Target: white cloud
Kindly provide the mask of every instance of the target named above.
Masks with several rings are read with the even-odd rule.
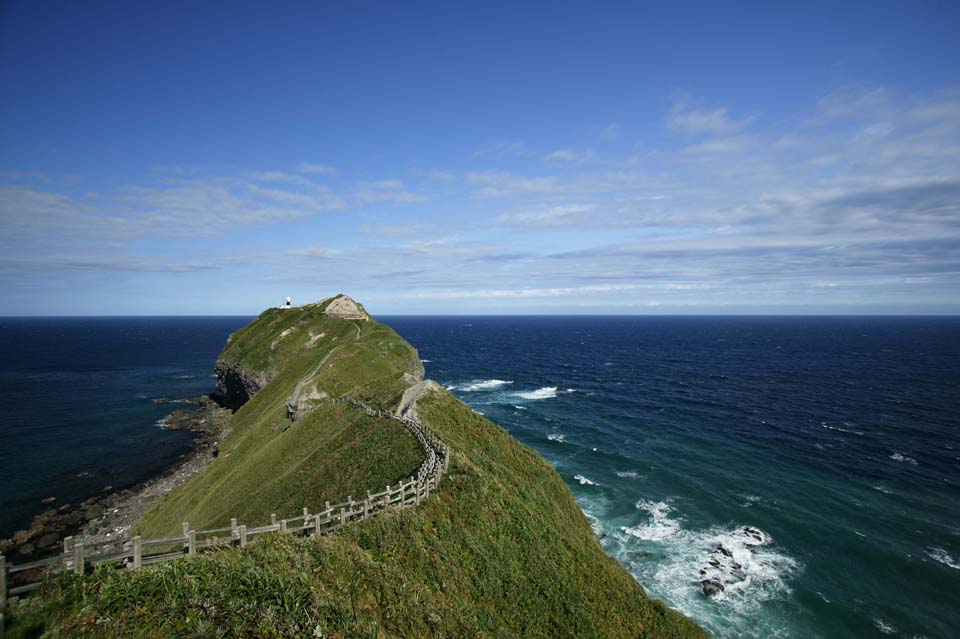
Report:
[[[715,135],[729,135],[741,131],[749,123],[750,118],[735,120],[730,117],[727,107],[722,106],[712,109],[704,109],[689,107],[689,98],[682,98],[674,103],[667,116],[667,124],[669,128],[690,135],[710,134]]]
[[[482,146],[473,153],[473,158],[476,159],[485,157],[495,159],[511,156],[527,156],[531,154],[530,150],[522,140],[512,139],[495,140]]]
[[[297,165],[296,170],[301,173],[310,174],[315,174],[336,176],[341,172],[336,168],[325,164],[309,163],[304,162]]]
[[[601,141],[606,142],[614,141],[620,137],[622,130],[621,124],[613,123],[601,129],[599,135]]]
[[[596,157],[596,152],[592,149],[587,149],[583,151],[578,151],[571,149],[559,149],[552,152],[545,157],[545,161],[560,163],[580,163],[594,160]]]
[[[380,203],[384,202],[401,203],[410,203],[423,201],[429,198],[423,193],[414,193],[406,190],[401,180],[391,179],[390,180],[364,181],[359,182],[355,197],[362,203]]]

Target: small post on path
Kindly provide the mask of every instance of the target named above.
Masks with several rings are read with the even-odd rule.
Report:
[[[74,571],[77,574],[83,574],[84,570],[84,545],[82,542],[74,543],[73,551]]]
[[[6,587],[6,576],[7,572],[5,555],[0,554],[0,611],[4,608],[6,601],[7,588]],[[0,618],[0,622],[2,622],[2,618]],[[0,626],[0,630],[2,630],[2,626]]]
[[[280,532],[281,534],[285,534],[288,532],[287,527],[287,521],[288,520],[284,519],[280,521]]]
[[[190,530],[188,533],[188,555],[192,556],[196,556],[196,531]]]
[[[241,548],[246,547],[247,541],[247,529],[246,525],[240,525],[239,528],[239,543]]]
[[[133,548],[133,554],[132,569],[137,570],[141,568],[142,560],[142,539],[139,535],[132,538]]]

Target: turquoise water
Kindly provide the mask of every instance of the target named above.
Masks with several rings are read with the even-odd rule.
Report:
[[[474,408],[544,455],[565,479],[608,553],[618,558],[648,591],[697,620],[716,637],[960,637],[960,391],[960,320],[908,318],[389,318],[385,320],[419,349],[429,376],[442,382]],[[700,581],[711,576],[724,583],[726,591],[710,599],[702,594]]]

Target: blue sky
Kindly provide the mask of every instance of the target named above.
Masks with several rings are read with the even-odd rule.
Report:
[[[960,313],[960,5],[951,2],[723,3],[218,3],[55,3],[6,1],[0,13],[0,314],[253,314],[289,295],[300,303],[347,291],[376,313]]]

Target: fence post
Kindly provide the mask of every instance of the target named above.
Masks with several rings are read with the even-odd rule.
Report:
[[[133,546],[133,558],[132,569],[137,570],[141,568],[142,562],[142,539],[139,535],[132,538]]]
[[[315,529],[315,536],[319,536],[321,533],[321,516],[322,515],[318,514],[315,517],[315,523],[314,521]]]
[[[276,514],[271,514],[271,525],[276,525],[277,521],[276,520]]]
[[[340,524],[341,526],[345,525],[346,521],[346,509],[342,507],[341,506],[340,519]]]
[[[372,494],[370,490],[367,490],[367,497],[363,503],[363,515],[365,519],[369,515],[370,503],[372,498]]]
[[[286,534],[287,532],[287,520],[283,518],[280,522],[280,533],[282,534]]]
[[[84,545],[82,542],[78,542],[73,545],[73,550],[74,572],[78,574],[83,574],[84,570]]]
[[[246,525],[240,525],[239,528],[239,542],[241,548],[245,547],[247,543],[247,529]]]
[[[309,517],[309,512],[308,508],[304,505],[303,510],[304,524],[308,523],[306,521]]]
[[[188,533],[188,555],[193,556],[196,554],[196,531],[190,530]]]
[[[71,536],[66,536],[63,541],[63,553],[68,554],[72,553],[74,541],[74,538]]]
[[[398,508],[402,508],[405,504],[404,505],[405,499],[405,486],[401,481],[400,486],[400,501],[398,507]]]

